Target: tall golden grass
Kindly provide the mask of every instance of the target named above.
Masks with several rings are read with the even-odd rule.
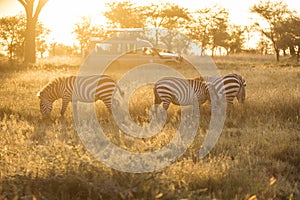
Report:
[[[209,121],[209,105],[204,105],[201,109],[201,119],[198,133],[191,147],[172,165],[162,170],[150,173],[132,174],[114,170],[97,161],[84,147],[76,133],[72,116],[71,105],[68,109],[64,119],[59,119],[60,102],[55,102],[51,120],[42,120],[39,111],[39,103],[36,94],[48,81],[59,76],[75,74],[79,67],[79,63],[72,64],[47,62],[29,66],[11,66],[2,62],[0,68],[1,73],[0,100],[0,199],[300,199],[300,173],[300,134],[300,67],[290,62],[275,63],[268,57],[251,57],[243,55],[215,58],[215,62],[223,74],[234,72],[242,75],[247,80],[247,97],[244,105],[235,104],[227,118],[220,139],[210,154],[202,160],[198,160],[198,152],[204,137]],[[174,135],[180,121],[180,109],[172,105],[168,111],[168,121],[162,133],[149,139],[136,139],[120,132],[111,115],[100,101],[96,105],[99,122],[110,139],[116,144],[128,150],[142,152],[158,149],[167,144]],[[153,102],[153,94],[149,87],[143,87],[131,98],[130,113],[134,121],[141,125],[149,122],[148,111]],[[117,77],[123,72],[115,71]],[[186,75],[193,73],[185,70]]]

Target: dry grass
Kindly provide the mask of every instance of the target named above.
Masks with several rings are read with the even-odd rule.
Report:
[[[56,102],[50,122],[41,120],[36,92],[50,80],[61,75],[76,74],[79,63],[65,64],[46,62],[32,66],[10,66],[2,62],[0,68],[1,73],[0,100],[0,199],[300,199],[300,173],[300,134],[300,68],[286,61],[277,64],[271,61],[274,58],[238,56],[215,58],[215,60],[222,74],[233,72],[241,74],[247,80],[247,99],[244,105],[235,104],[225,123],[221,137],[212,152],[205,159],[197,160],[197,154],[205,133],[209,120],[209,106],[205,105],[201,110],[203,114],[200,122],[201,126],[194,142],[184,155],[173,164],[163,170],[151,173],[133,174],[117,171],[107,167],[96,160],[86,150],[77,136],[72,118],[71,107],[69,107],[64,120],[59,119],[60,103]],[[100,124],[113,142],[128,150],[140,152],[158,149],[168,143],[177,129],[180,119],[179,108],[173,105],[168,112],[168,120],[163,133],[146,140],[138,140],[121,133],[103,104],[99,102],[96,106]],[[140,124],[145,124],[149,121],[148,110],[152,103],[153,95],[146,86],[135,93],[131,100],[130,110],[133,120]],[[186,75],[192,76],[193,72],[185,70]],[[116,77],[123,72],[116,71]],[[147,99],[141,102],[141,98]]]

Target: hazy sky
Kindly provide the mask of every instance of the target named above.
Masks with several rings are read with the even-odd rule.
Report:
[[[100,15],[105,9],[105,0],[49,0],[43,9],[39,18],[45,25],[48,28],[52,30],[51,37],[59,42],[68,43],[72,43],[73,39],[71,33],[76,22],[80,21],[82,16],[88,16],[92,18],[93,22],[103,22],[104,18]],[[217,4],[228,9],[230,16],[229,16],[232,23],[239,25],[247,25],[251,22],[251,18],[256,17],[249,12],[249,8],[260,0],[187,0],[137,0],[135,1],[130,1],[139,5],[144,4],[149,4],[149,2],[157,3],[162,2],[171,2],[187,8],[192,11],[206,7],[210,7]],[[18,14],[24,10],[20,3],[16,0],[0,0],[0,17]],[[297,10],[300,14],[300,5],[299,0],[285,0],[290,9]]]

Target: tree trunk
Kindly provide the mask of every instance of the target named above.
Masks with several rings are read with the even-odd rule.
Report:
[[[24,51],[25,55],[24,56],[24,62],[27,63],[35,63],[36,61],[35,37],[36,31],[36,24],[40,13],[42,8],[43,8],[48,1],[49,0],[38,0],[38,2],[35,2],[35,0],[18,0],[22,5],[25,9],[26,15],[26,20],[27,22],[26,27]],[[35,12],[34,11],[34,5],[36,5]]]
[[[279,49],[275,49],[276,57],[276,61],[279,62],[280,60],[279,55],[280,57],[280,50]]]
[[[12,61],[13,59],[13,47],[12,42],[14,41],[11,41],[8,45],[9,57],[9,61]]]
[[[299,61],[299,57],[300,51],[299,47],[300,49],[300,45],[298,45],[296,59],[297,64]]]
[[[290,54],[292,57],[296,55],[295,49],[293,45],[290,45],[289,48]]]
[[[36,29],[35,31],[36,22],[33,18],[29,17],[27,17],[26,35],[25,38],[25,55],[24,62],[27,63],[35,63],[36,61],[36,57],[35,40],[35,35]]]
[[[212,49],[212,57],[214,57],[214,55],[215,47],[212,47],[211,51]]]

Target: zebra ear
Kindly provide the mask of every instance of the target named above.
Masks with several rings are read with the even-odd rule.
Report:
[[[40,92],[38,92],[37,95],[37,97],[41,98],[40,97]]]

